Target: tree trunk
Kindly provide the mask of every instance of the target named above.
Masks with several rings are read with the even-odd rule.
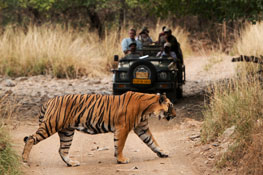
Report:
[[[125,18],[125,9],[126,3],[125,5],[125,0],[120,0],[121,6],[120,10],[119,11],[119,20],[118,24],[119,22],[118,26],[119,24],[118,29],[118,35],[120,36],[118,36],[120,39],[121,30],[124,24]]]
[[[225,42],[226,40],[227,29],[226,28],[226,21],[224,20],[222,24],[222,41]]]
[[[96,7],[95,6],[91,6],[87,8],[87,15],[89,16],[91,24],[91,30],[92,30],[96,29],[98,32],[99,37],[102,38],[103,36],[103,27],[101,22],[99,16],[96,11]]]

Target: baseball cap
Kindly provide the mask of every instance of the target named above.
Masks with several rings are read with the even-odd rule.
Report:
[[[129,47],[133,45],[137,46],[136,42],[131,42],[129,45]]]
[[[164,32],[171,32],[171,29],[166,27],[164,30]]]

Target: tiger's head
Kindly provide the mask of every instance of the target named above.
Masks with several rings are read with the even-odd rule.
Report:
[[[154,110],[153,115],[157,116],[159,119],[163,119],[163,118],[169,121],[170,120],[176,117],[176,111],[173,105],[170,100],[166,97],[166,94],[157,94],[158,100],[158,104],[157,102],[155,106],[154,104]]]

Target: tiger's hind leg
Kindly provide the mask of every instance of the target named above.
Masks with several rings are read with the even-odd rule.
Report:
[[[60,144],[59,153],[62,159],[67,165],[68,166],[78,166],[81,164],[77,161],[74,161],[69,158],[69,150],[72,143],[73,138],[74,134],[74,129],[63,129],[63,130],[58,132],[58,134],[60,138]]]
[[[161,149],[156,141],[153,136],[149,129],[147,120],[145,123],[141,123],[141,125],[137,126],[134,130],[134,131],[147,146],[160,157],[163,158],[168,157],[168,153],[167,153]]]

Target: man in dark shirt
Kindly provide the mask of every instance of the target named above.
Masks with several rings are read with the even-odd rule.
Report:
[[[167,28],[165,28],[164,31],[166,42],[172,43],[171,44],[171,51],[174,51],[175,52],[178,59],[177,58],[176,64],[178,68],[179,72],[179,83],[182,83],[183,79],[182,70],[182,66],[184,62],[183,60],[183,56],[182,51],[180,47],[180,45],[177,40],[175,36],[172,35],[172,33],[171,29]]]
[[[172,33],[171,29],[167,28],[165,28],[164,31],[166,42],[172,43],[171,44],[171,51],[174,51],[176,54],[178,59],[180,60],[181,64],[183,64],[183,55],[181,50],[180,45],[177,40],[175,36],[172,35]]]

